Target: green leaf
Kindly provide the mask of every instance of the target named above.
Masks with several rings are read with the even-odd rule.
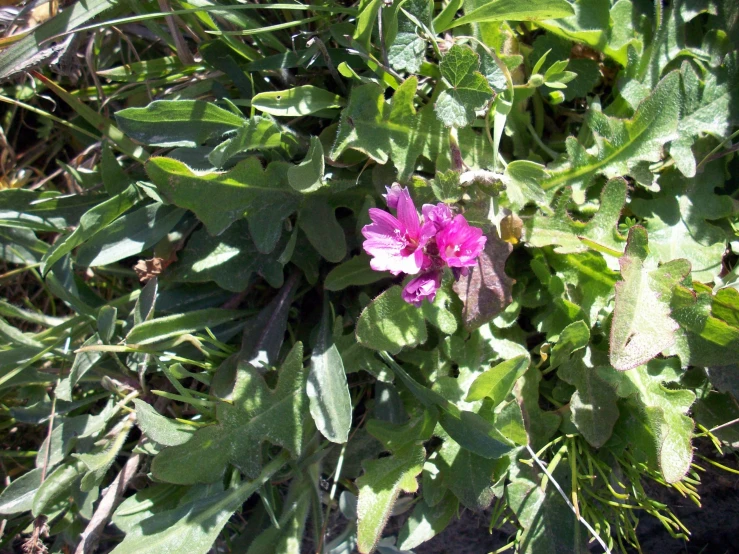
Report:
[[[107,143],[103,145],[100,166],[100,174],[106,191],[111,197],[121,193],[133,182],[130,176],[124,172],[123,168],[119,164],[109,145]]]
[[[237,130],[245,124],[245,119],[212,103],[196,100],[157,100],[142,108],[128,108],[115,113],[118,126],[128,136],[147,145],[167,147],[196,147],[213,138],[221,137],[225,132]]]
[[[392,68],[400,72],[404,71],[412,75],[418,73],[424,60],[424,56],[427,46],[426,41],[414,32],[399,32],[396,37],[393,43],[388,49],[388,60]]]
[[[546,194],[542,188],[540,183],[548,178],[549,174],[543,166],[534,162],[526,160],[513,160],[506,168],[503,178],[506,185],[506,195],[514,209],[519,210],[529,203],[533,203],[539,205],[543,205],[547,203]]]
[[[556,35],[588,46],[607,55],[623,66],[627,66],[628,58],[627,53],[629,47],[641,52],[642,44],[632,22],[637,20],[638,16],[634,9],[630,0],[620,0],[614,3],[607,0],[577,0],[570,5],[574,10],[574,15],[562,19],[543,21],[536,23],[541,27]]]
[[[520,404],[531,446],[535,451],[546,445],[559,427],[561,422],[561,417],[557,412],[543,411],[539,405],[539,384],[542,379],[541,372],[532,365],[519,381],[515,389],[515,393]]]
[[[275,474],[286,463],[285,456],[278,456],[268,464],[254,481],[246,481],[235,487],[217,494],[211,494],[193,501],[183,503],[175,508],[157,513],[143,520],[125,535],[125,539],[111,552],[117,554],[156,554],[164,552],[187,552],[193,554],[206,554],[210,550],[233,513],[255,492]]]
[[[555,487],[550,484],[543,490],[533,469],[516,460],[511,463],[510,481],[505,488],[505,499],[523,528],[519,550],[523,554],[556,554],[561,553],[584,554],[589,551],[587,547],[588,535],[584,527],[578,523],[572,510],[564,501]],[[566,492],[571,488],[570,480],[561,465],[553,476]]]
[[[438,201],[452,204],[457,202],[462,198],[463,191],[460,185],[460,172],[453,170],[449,170],[445,172],[438,171],[433,181],[431,181],[431,186]]]
[[[252,157],[241,162],[225,173],[196,173],[181,162],[170,158],[156,157],[150,159],[146,166],[147,173],[161,195],[168,202],[193,211],[206,226],[210,234],[219,235],[237,220],[245,217],[249,223],[250,232],[260,252],[269,253],[274,249],[280,238],[283,220],[293,213],[299,205],[301,199],[288,184],[287,173],[290,164],[278,162],[270,164],[263,170],[258,158]]]
[[[445,440],[441,447],[436,463],[441,471],[443,484],[448,487],[464,506],[472,510],[487,510],[495,497],[492,489],[494,473],[501,460],[488,459],[480,456],[461,447],[455,440]]]
[[[84,464],[79,460],[64,464],[58,467],[52,472],[47,477],[40,486],[33,499],[32,512],[33,516],[45,515],[51,513],[56,510],[56,504],[65,503],[71,495],[75,481],[81,476],[84,471]]]
[[[492,399],[492,405],[497,406],[505,400],[512,390],[515,383],[527,370],[530,360],[528,355],[522,355],[507,360],[484,372],[478,376],[472,384],[469,390],[465,401],[470,402],[482,399],[488,397]]]
[[[451,279],[443,280],[442,285],[438,290],[433,303],[424,302],[421,309],[426,320],[435,326],[443,332],[450,335],[454,334],[459,326],[458,318],[459,308],[459,301],[452,292]]]
[[[369,264],[370,259],[366,254],[362,253],[336,266],[327,274],[324,283],[324,289],[330,291],[339,291],[351,286],[358,286],[370,284],[391,277],[390,272],[382,272],[373,270]]]
[[[721,319],[714,317],[711,313],[712,297],[709,288],[701,287],[694,291],[682,286],[677,286],[672,297],[672,315],[680,326],[674,351],[680,356],[683,365],[712,366],[725,366],[739,361],[739,327],[734,326]]]
[[[51,246],[42,259],[42,273],[46,274],[53,265],[76,247],[103,230],[134,205],[139,200],[139,191],[135,185],[130,185],[125,191],[99,204],[85,213],[81,218],[78,226],[72,233]]]
[[[447,526],[458,510],[458,501],[450,491],[436,506],[429,506],[424,500],[420,500],[398,534],[398,547],[402,550],[409,550],[417,547],[442,532]]]
[[[177,484],[210,483],[221,478],[230,462],[248,476],[257,476],[261,470],[262,444],[265,440],[289,451],[293,458],[299,457],[303,449],[303,426],[309,410],[305,388],[308,372],[302,369],[302,344],[298,342],[289,353],[279,372],[279,381],[274,389],[269,388],[263,378],[253,366],[245,364],[238,367],[232,402],[218,402],[216,409],[218,423],[198,429],[190,440],[183,444],[166,448],[155,457],[152,463],[152,472],[157,479]]]
[[[303,162],[295,166],[291,166],[288,171],[288,181],[291,187],[298,192],[307,193],[314,192],[326,184],[323,182],[324,170],[324,153],[321,141],[313,135],[310,140],[310,146]]]
[[[143,433],[150,439],[159,444],[166,446],[175,446],[187,442],[192,436],[196,428],[193,426],[170,419],[157,413],[151,405],[144,401],[136,398],[134,401],[136,412],[137,424]]]
[[[402,492],[417,492],[418,485],[416,477],[422,472],[425,455],[425,451],[421,443],[430,433],[427,419],[425,415],[404,426],[375,422],[373,435],[382,440],[386,448],[392,452],[391,456],[364,462],[364,473],[356,482],[359,492],[357,507],[358,521],[357,540],[359,552],[368,554],[373,551],[379,539],[398,496]]]
[[[687,414],[695,399],[695,395],[692,391],[667,389],[661,384],[662,376],[652,376],[644,365],[624,374],[637,391],[637,398],[643,408],[647,423],[653,436],[657,458],[662,475],[668,483],[678,482],[688,471],[692,462],[693,452],[691,441],[694,424]]]
[[[390,158],[398,170],[398,181],[406,182],[410,177],[420,156],[434,161],[441,155],[448,157],[450,152],[448,132],[437,118],[430,103],[417,112],[413,104],[419,80],[412,75],[397,90],[389,103],[384,100],[384,88],[374,83],[353,88],[347,107],[343,110],[339,127],[330,157],[335,160],[348,148],[359,150],[380,164],[386,164]],[[478,166],[492,154],[489,145],[480,135],[469,129],[459,131],[459,144],[465,163],[470,166]]]
[[[634,368],[645,363],[673,345],[676,339],[675,333],[679,327],[676,321],[670,316],[669,303],[666,293],[690,272],[689,264],[684,260],[678,260],[649,272],[647,261],[647,233],[643,227],[636,226],[631,228],[624,255],[620,259],[622,281],[616,283],[616,297],[610,339],[610,361],[614,368],[622,371]]]
[[[214,148],[208,155],[208,160],[216,167],[224,167],[232,158],[238,154],[256,150],[260,151],[269,150],[277,150],[285,153],[288,157],[292,157],[298,150],[300,146],[299,138],[293,131],[266,117],[254,116],[240,126],[234,136],[226,140]]]
[[[396,354],[404,347],[413,346],[424,343],[427,339],[427,330],[422,312],[402,299],[400,286],[393,286],[376,298],[362,312],[357,323],[356,334],[357,339],[360,344],[373,350],[384,351]]]
[[[283,285],[283,266],[277,259],[279,248],[271,254],[264,254],[258,251],[250,237],[251,226],[242,220],[235,223],[219,236],[213,237],[204,229],[197,230],[189,239],[187,247],[179,256],[178,262],[169,268],[168,278],[177,281],[196,283],[214,281],[220,286],[227,290],[238,292],[245,290],[254,279],[254,274],[261,275],[274,289]]]
[[[480,58],[469,46],[454,45],[444,56],[440,63],[441,74],[451,88],[442,92],[439,96],[435,105],[435,112],[444,125],[448,127],[465,127],[471,124],[476,117],[476,112],[482,110],[492,98],[493,92],[485,77],[478,71],[480,67]]]
[[[494,459],[499,458],[511,450],[511,446],[500,440],[500,436],[491,423],[480,415],[471,411],[461,410],[439,393],[421,385],[408,375],[388,354],[384,352],[380,355],[416,398],[429,410],[440,409],[439,423],[446,433],[460,446],[479,456],[488,459]]]
[[[298,224],[305,234],[311,244],[321,256],[330,262],[335,263],[341,262],[346,256],[347,250],[346,238],[343,229],[336,219],[335,208],[325,198],[307,197],[304,201],[299,213]]]
[[[325,90],[311,85],[295,86],[289,90],[260,92],[251,99],[251,106],[270,115],[289,117],[298,117],[313,114],[327,109],[344,107],[345,103],[344,98]]]
[[[352,404],[342,359],[336,346],[332,340],[331,328],[329,324],[330,310],[327,300],[324,305],[323,313],[316,343],[313,349],[307,383],[307,393],[309,400],[310,412],[319,431],[329,440],[336,443],[343,443],[347,442],[352,420]]]
[[[515,0],[486,0],[472,5],[477,7],[466,13],[463,17],[455,19],[443,29],[435,29],[439,32],[462,25],[474,23],[504,21],[533,21],[562,18],[571,16],[574,12],[570,4],[564,0],[532,0],[523,5]]]
[[[537,247],[555,245],[554,251],[560,254],[582,252],[590,248],[615,256],[620,256],[625,244],[617,229],[621,212],[626,201],[627,187],[625,179],[610,179],[604,187],[601,195],[599,210],[586,224],[570,217],[567,208],[571,195],[569,190],[564,191],[556,204],[554,214],[547,216],[537,214],[527,222],[527,243]]]
[[[186,492],[191,492],[188,499],[198,496],[192,494],[193,489],[167,484],[160,483],[149,486],[124,499],[113,514],[111,521],[117,528],[127,534],[137,528],[142,521],[158,513],[175,508]],[[203,490],[211,487],[203,486]]]
[[[155,277],[148,282],[141,290],[139,297],[136,302],[133,311],[133,320],[134,326],[149,320],[153,318],[158,289],[158,279]]]
[[[97,351],[77,352],[69,374],[66,378],[61,379],[55,390],[57,397],[61,400],[68,401],[72,401],[72,390],[83,376],[93,367],[95,366],[102,357],[104,353]],[[93,346],[102,344],[99,335],[96,333],[91,336],[83,343],[83,347]]]
[[[735,124],[739,123],[739,63],[735,52],[725,58],[724,63],[716,69],[704,69],[699,72],[693,64],[686,60],[680,67],[683,103],[680,121],[678,127],[680,138],[671,146],[671,152],[678,168],[687,176],[692,177],[696,172],[696,162],[690,149],[697,137],[702,133],[708,133],[721,138],[727,138]],[[682,156],[675,155],[678,148],[683,152]]]
[[[552,349],[550,356],[550,368],[556,368],[569,359],[571,354],[587,346],[590,340],[590,330],[587,324],[583,321],[578,321],[565,327],[560,334],[559,339]]]
[[[188,333],[192,333],[207,328],[213,328],[221,324],[226,323],[245,316],[246,312],[240,311],[211,308],[157,318],[142,322],[136,325],[131,329],[126,337],[126,343],[131,344],[146,345],[179,336]]]
[[[5,515],[11,515],[26,512],[32,509],[34,497],[41,484],[42,468],[37,468],[23,474],[6,486],[0,495],[0,514]]]
[[[94,453],[73,454],[74,457],[83,462],[87,470],[81,481],[80,488],[82,492],[88,492],[101,484],[106,474],[119,454],[125,442],[129,431],[133,424],[133,420],[127,419],[113,439],[109,441],[102,450]]]
[[[636,167],[637,162],[656,162],[662,160],[662,145],[677,137],[678,118],[680,113],[679,72],[673,71],[662,79],[649,97],[642,102],[631,119],[617,119],[593,110],[587,111],[586,122],[593,132],[596,144],[595,152],[591,153],[573,137],[569,137],[566,142],[569,163],[560,169],[550,171],[551,176],[540,184],[544,190],[554,190],[564,185],[569,185],[577,189],[587,188],[595,176],[602,174],[609,178],[630,175],[649,188],[652,184],[651,172]]]
[[[512,301],[512,287],[515,281],[508,276],[505,271],[506,260],[514,248],[511,244],[500,239],[496,231],[487,234],[487,239],[484,250],[479,256],[475,265],[470,270],[467,276],[463,276],[454,284],[453,288],[463,302],[462,318],[467,330],[473,330],[488,322],[504,310]]]
[[[707,221],[726,217],[734,211],[731,199],[725,195],[716,195],[706,188],[706,184],[723,182],[723,168],[710,168],[699,177],[687,180],[674,170],[666,173],[659,180],[661,191],[648,201],[634,198],[630,206],[634,214],[645,219],[645,224],[649,231],[650,251],[662,264],[677,258],[685,258],[691,263],[693,280],[711,283],[723,269],[722,259],[726,248],[727,235],[721,228]]]
[[[155,245],[180,221],[185,211],[172,206],[166,206],[160,203],[154,203],[124,215],[97,233],[79,249],[75,261],[77,265],[93,267],[107,265],[131,256],[139,254]]]
[[[612,435],[614,427],[620,415],[617,400],[618,396],[612,385],[601,378],[596,368],[587,366],[581,358],[574,358],[565,362],[558,370],[558,376],[565,381],[575,386],[577,390],[573,395],[569,405],[572,422],[585,439],[595,448],[599,448],[605,444]]]

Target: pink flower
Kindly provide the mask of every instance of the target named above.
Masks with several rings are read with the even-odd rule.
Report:
[[[437,230],[437,231],[447,226],[452,220],[453,215],[451,209],[445,204],[439,203],[435,206],[431,204],[426,204],[422,206],[422,211],[425,222],[433,222]]]
[[[397,218],[384,210],[373,208],[368,211],[372,224],[364,226],[362,230],[365,240],[363,246],[365,251],[373,258],[370,263],[373,270],[380,271],[388,271],[395,275],[402,273],[413,274],[430,265],[431,261],[424,251],[426,244],[433,236],[436,230],[432,223],[421,224],[418,213],[407,189],[400,189],[397,201]]]
[[[407,189],[403,189],[399,183],[395,182],[389,187],[385,186],[387,193],[383,195],[389,208],[392,209],[397,209],[398,201],[401,195],[404,191],[407,192]]]
[[[441,284],[442,271],[431,271],[423,274],[411,280],[406,286],[402,292],[402,298],[407,302],[417,307],[420,307],[424,299],[428,299],[429,302],[433,302],[437,292]]]
[[[448,266],[454,268],[472,267],[476,264],[476,260],[486,244],[486,239],[481,228],[471,227],[463,215],[457,215],[450,223],[436,234],[436,242],[440,256]]]

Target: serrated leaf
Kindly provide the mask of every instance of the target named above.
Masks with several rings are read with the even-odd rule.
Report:
[[[554,251],[560,254],[582,252],[590,248],[616,256],[623,252],[624,242],[617,228],[620,216],[626,201],[627,193],[627,185],[624,179],[610,179],[604,187],[601,194],[599,210],[587,223],[574,220],[569,214],[567,209],[571,196],[569,189],[564,191],[556,204],[554,213],[550,216],[536,215],[527,223],[527,242],[535,246],[555,246]]]
[[[245,123],[245,119],[212,103],[196,100],[157,100],[142,108],[128,108],[115,113],[118,126],[128,136],[147,145],[167,147],[196,147],[212,138],[219,137],[229,131],[235,131]]]
[[[739,64],[735,53],[726,57],[721,67],[705,69],[699,74],[695,66],[688,61],[684,61],[680,69],[683,103],[679,127],[680,139],[672,144],[671,151],[678,167],[685,176],[693,177],[696,172],[696,162],[690,149],[697,137],[702,133],[708,133],[724,139],[730,134],[733,125],[739,122]],[[678,146],[682,154],[677,156]]]
[[[687,180],[674,170],[666,173],[658,180],[662,191],[649,200],[633,199],[630,208],[636,215],[645,219],[650,239],[650,251],[662,263],[679,258],[685,258],[691,263],[693,280],[711,283],[723,269],[722,261],[728,236],[721,228],[707,221],[729,216],[733,210],[730,198],[725,195],[716,195],[707,189],[708,184],[723,182],[723,169],[711,168],[699,177]]]
[[[631,119],[617,119],[593,110],[587,111],[586,122],[593,132],[596,145],[589,151],[573,137],[569,137],[566,142],[569,163],[564,168],[550,171],[551,176],[541,183],[542,188],[551,191],[565,185],[581,190],[587,188],[595,176],[602,174],[609,178],[630,175],[649,188],[652,184],[652,174],[635,167],[638,162],[656,162],[661,160],[663,145],[677,137],[678,118],[680,113],[679,72],[673,71],[662,79],[651,94],[640,105]]]
[[[227,290],[238,292],[245,290],[257,274],[263,277],[272,287],[277,288],[283,285],[283,265],[277,260],[279,248],[270,254],[264,254],[258,251],[250,237],[251,227],[243,220],[235,223],[219,236],[215,237],[211,235],[204,229],[197,230],[189,239],[187,247],[179,256],[179,260],[168,269],[168,278],[177,281],[196,283],[214,281],[220,286]]]
[[[402,492],[416,492],[418,487],[416,477],[422,472],[425,455],[422,440],[427,439],[434,422],[425,415],[403,426],[376,421],[373,422],[373,434],[383,440],[386,449],[391,451],[391,456],[364,462],[364,474],[356,480],[359,491],[357,507],[358,522],[357,537],[358,548],[361,553],[368,554],[373,551],[379,539],[398,496]]]
[[[319,431],[329,440],[336,443],[343,443],[347,442],[352,420],[352,404],[342,359],[336,346],[333,342],[329,323],[330,311],[327,301],[324,306],[323,314],[318,331],[318,337],[312,353],[307,383],[307,393],[309,401],[310,412]]]
[[[517,0],[488,0],[484,2],[471,5],[477,6],[462,17],[454,20],[444,29],[435,29],[439,32],[462,25],[473,23],[501,21],[534,21],[561,18],[571,16],[574,12],[570,4],[564,0],[530,0],[524,7]]]
[[[420,37],[414,32],[399,32],[396,37],[393,43],[388,49],[388,60],[395,71],[404,71],[410,74],[414,74],[418,73],[421,67],[426,49],[426,41]]]
[[[650,271],[645,263],[648,255],[647,234],[643,227],[636,226],[631,228],[624,255],[618,260],[621,267],[622,281],[616,283],[616,297],[610,339],[610,363],[617,369],[622,371],[634,368],[645,363],[674,344],[676,339],[675,333],[679,327],[676,321],[670,316],[668,291],[689,273],[691,267],[683,260],[677,260],[656,270]]]
[[[127,533],[123,541],[112,551],[116,554],[158,554],[164,552],[187,552],[193,554],[206,554],[211,548],[231,516],[243,503],[278,471],[287,462],[284,456],[277,456],[254,481],[246,481],[231,489],[185,502],[172,509],[156,513],[143,520]]]
[[[447,81],[451,88],[442,92],[437,99],[435,106],[435,112],[444,125],[448,127],[465,127],[471,124],[476,117],[476,112],[483,109],[492,98],[493,92],[485,77],[479,72],[480,62],[479,56],[468,46],[454,45],[444,56],[440,63],[440,71],[443,78]]]
[[[414,100],[419,81],[412,75],[397,90],[389,103],[385,101],[383,86],[372,84],[355,87],[352,91],[347,107],[343,110],[335,142],[329,156],[335,160],[348,148],[359,150],[380,164],[386,164],[390,158],[398,170],[398,180],[404,182],[410,178],[419,155],[433,161],[441,156],[450,156],[448,132],[436,117],[431,103],[417,112],[414,106]],[[465,163],[470,166],[479,165],[491,155],[489,144],[479,135],[467,128],[459,131],[459,144]]]
[[[261,445],[265,440],[288,450],[293,457],[299,457],[303,449],[303,420],[308,414],[308,400],[305,389],[308,372],[302,369],[302,343],[296,343],[285,360],[279,372],[279,381],[274,389],[270,389],[258,371],[250,365],[239,366],[232,402],[219,402],[216,407],[217,424],[211,425],[198,429],[191,439],[183,444],[166,448],[155,457],[152,463],[152,473],[160,480],[177,484],[209,483],[220,479],[230,462],[248,476],[257,476],[261,468]]]
[[[454,290],[459,296],[463,304],[462,316],[465,326],[469,330],[474,330],[492,319],[501,312],[512,302],[512,287],[515,281],[508,276],[505,271],[505,265],[508,257],[514,248],[511,244],[500,239],[495,231],[487,234],[487,239],[484,250],[479,256],[475,266],[471,267],[468,276],[462,276],[453,286]]]
[[[689,470],[693,455],[691,440],[694,426],[692,419],[686,415],[695,400],[695,393],[684,389],[674,390],[665,388],[661,383],[662,379],[659,375],[651,377],[646,367],[642,366],[625,374],[637,391],[638,400],[643,407],[647,422],[654,438],[657,458],[662,475],[669,484],[679,481]]]
[[[281,235],[282,221],[296,210],[300,202],[300,196],[288,185],[287,172],[289,164],[279,162],[271,163],[264,170],[258,159],[253,157],[243,161],[226,173],[206,173],[194,172],[183,163],[170,158],[156,157],[150,159],[146,166],[147,173],[161,195],[168,202],[193,211],[206,226],[210,234],[219,235],[237,220],[245,217],[249,223],[250,232],[260,252],[268,253],[275,249]]]
[[[357,322],[356,335],[358,342],[362,345],[373,350],[384,351],[396,354],[404,347],[413,346],[424,343],[427,338],[427,331],[422,311],[403,300],[400,287],[395,285],[373,300],[371,304],[364,309]]]

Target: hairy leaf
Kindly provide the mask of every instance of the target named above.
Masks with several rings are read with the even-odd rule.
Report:
[[[279,382],[273,390],[269,388],[261,375],[249,364],[239,366],[232,402],[219,402],[216,409],[218,423],[198,429],[191,439],[183,444],[166,448],[153,459],[152,473],[162,481],[178,484],[209,483],[220,479],[230,462],[248,476],[258,476],[261,469],[261,446],[264,441],[283,447],[294,457],[299,457],[303,449],[303,420],[308,414],[308,400],[305,389],[308,372],[302,369],[302,344],[297,342],[288,355],[279,372]]]

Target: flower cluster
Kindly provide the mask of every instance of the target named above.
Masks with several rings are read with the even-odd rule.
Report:
[[[477,258],[485,246],[486,240],[481,229],[470,226],[463,215],[454,215],[449,207],[442,203],[436,205],[426,204],[422,206],[422,218],[418,213],[408,190],[396,183],[387,188],[386,200],[389,208],[396,211],[397,217],[381,209],[373,208],[368,211],[372,223],[363,227],[362,232],[365,238],[363,248],[372,258],[370,265],[375,271],[388,271],[394,275],[403,273],[411,275],[420,274],[409,282],[404,289],[402,295],[405,301],[419,307],[425,298],[432,302],[441,283],[443,268],[449,266],[457,277],[467,274],[468,268],[474,266]]]

